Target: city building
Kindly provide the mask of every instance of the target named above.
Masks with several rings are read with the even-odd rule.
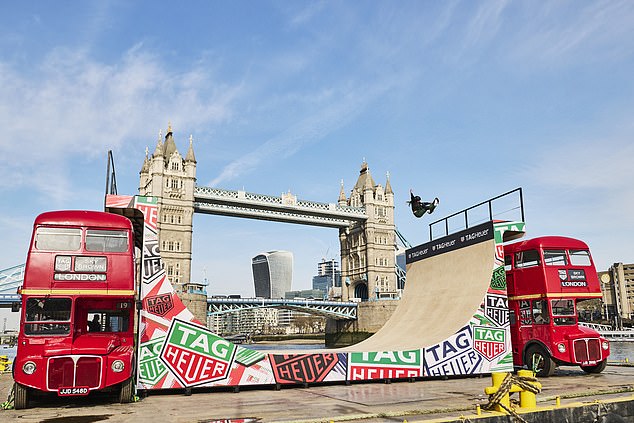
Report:
[[[615,263],[606,271],[598,272],[599,279],[601,283],[603,298],[604,313],[607,318],[614,321],[619,328],[622,324],[622,319],[630,319],[634,318],[634,264]]]
[[[334,259],[327,260],[323,259],[318,265],[318,274],[312,278],[312,286],[313,290],[319,290],[323,292],[323,297],[326,298],[330,297],[332,288],[341,287],[341,272],[339,269],[339,263]]]
[[[279,309],[278,323],[279,325],[278,329],[279,333],[290,334],[324,333],[325,328],[325,317],[317,316],[311,314],[288,309]]]
[[[309,299],[322,300],[324,294],[322,290],[314,289],[310,289],[312,290],[307,290],[287,291],[284,298],[289,300],[298,299]]]
[[[256,297],[269,298],[284,298],[286,292],[291,290],[292,280],[293,256],[291,252],[285,251],[271,251],[255,256],[252,260],[252,268]]]
[[[212,315],[208,317],[207,322],[209,329],[213,332],[222,335],[247,334],[251,335],[256,334],[269,334],[280,333],[279,327],[279,319],[278,314],[280,310],[273,308],[254,308],[235,312]]]

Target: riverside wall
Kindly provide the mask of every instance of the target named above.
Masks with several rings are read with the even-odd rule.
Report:
[[[374,301],[362,302],[358,304],[357,313],[357,320],[353,321],[345,321],[341,320],[327,319],[326,326],[325,345],[330,348],[348,346],[362,341],[381,329],[394,312],[400,301],[392,300],[380,300]]]

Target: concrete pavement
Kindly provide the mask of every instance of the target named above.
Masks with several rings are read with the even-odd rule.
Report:
[[[411,382],[375,383],[287,388],[277,391],[271,388],[243,390],[237,394],[230,390],[220,391],[194,390],[190,397],[178,392],[169,394],[155,393],[135,404],[117,404],[110,395],[94,395],[84,398],[60,398],[53,396],[38,400],[31,409],[0,411],[0,421],[82,423],[103,421],[114,422],[206,422],[226,419],[251,418],[261,422],[325,422],[334,421],[373,422],[386,421],[403,422],[422,421],[443,417],[467,415],[473,412],[476,404],[485,404],[488,399],[483,389],[491,384],[490,377],[475,378],[440,380],[426,380]],[[603,374],[588,375],[579,370],[558,370],[554,377],[539,380],[543,385],[543,392],[538,395],[538,405],[553,405],[555,396],[562,396],[562,404],[620,397],[634,398],[634,367],[609,366]],[[0,378],[0,399],[4,401],[12,384],[11,374],[2,374]]]

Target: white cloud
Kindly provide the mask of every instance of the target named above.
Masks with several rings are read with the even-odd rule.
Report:
[[[477,45],[491,40],[497,33],[501,25],[501,16],[509,2],[505,0],[500,1],[490,1],[482,3],[469,23],[466,30],[465,45],[470,46]]]
[[[227,121],[231,116],[231,104],[240,91],[240,86],[217,85],[202,63],[182,72],[172,71],[156,57],[144,51],[143,46],[139,44],[127,51],[118,63],[106,64],[92,59],[87,51],[59,48],[49,53],[41,63],[35,63],[33,69],[23,73],[12,63],[0,63],[0,124],[4,130],[0,144],[4,164],[0,168],[0,178],[15,180],[12,189],[29,189],[46,196],[56,197],[69,188],[67,170],[72,160],[100,158],[108,148],[116,150],[128,141],[147,135],[148,127],[162,128],[169,118],[183,128],[193,129],[206,124]]]
[[[322,1],[313,1],[308,3],[296,3],[305,6],[290,17],[289,23],[291,27],[295,28],[304,25],[312,19],[316,15],[324,9],[326,3]]]
[[[530,14],[526,11],[527,21],[522,24],[513,43],[512,55],[522,61],[529,59],[537,63],[548,64],[557,63],[597,61],[612,56],[618,58],[632,54],[634,47],[629,41],[634,35],[634,3],[627,1],[597,1],[587,2],[556,3],[544,6],[539,14]]]

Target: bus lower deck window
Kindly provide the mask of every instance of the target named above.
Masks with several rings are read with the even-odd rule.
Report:
[[[70,333],[71,298],[28,298],[26,305],[24,331],[26,335],[66,335]]]

